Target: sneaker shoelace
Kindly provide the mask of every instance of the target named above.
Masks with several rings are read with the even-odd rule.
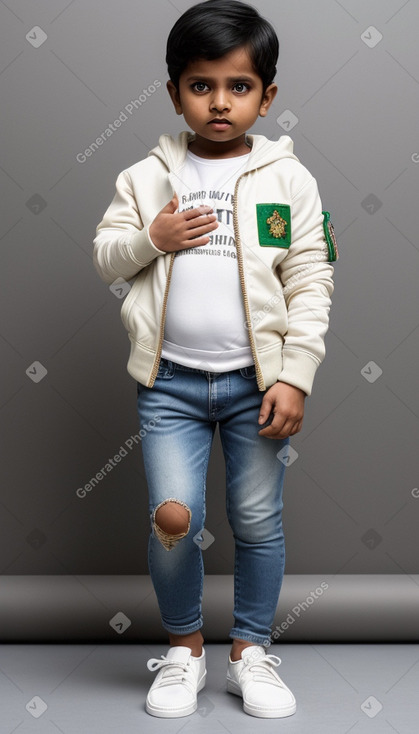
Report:
[[[158,685],[167,685],[180,684],[184,681],[188,682],[186,674],[190,672],[190,668],[186,663],[178,662],[174,660],[167,660],[163,654],[162,659],[152,658],[148,660],[147,667],[149,670],[154,671],[164,668],[166,668],[162,674]]]
[[[282,686],[282,683],[273,668],[277,667],[281,664],[281,660],[278,656],[271,654],[266,654],[265,657],[255,661],[248,659],[245,663],[242,670],[242,675],[246,679],[250,678],[253,680]]]

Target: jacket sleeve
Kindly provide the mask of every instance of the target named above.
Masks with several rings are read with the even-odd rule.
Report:
[[[331,298],[334,288],[332,277],[334,272],[333,266],[328,262],[329,254],[324,234],[322,206],[315,179],[311,176],[292,202],[291,237],[291,244],[287,255],[278,267],[288,314],[288,328],[283,345],[283,364],[277,380],[299,387],[310,396],[315,373],[325,355],[324,338],[328,328]]]
[[[94,240],[93,262],[101,278],[107,283],[112,283],[119,277],[129,280],[159,255],[167,253],[155,247],[149,236],[149,227],[144,227],[133,191],[131,179],[129,173],[125,170],[118,175],[116,182],[116,192],[112,201],[96,229],[96,236]]]

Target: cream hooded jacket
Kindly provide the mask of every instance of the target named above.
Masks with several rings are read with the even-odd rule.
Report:
[[[333,286],[333,266],[329,263],[330,253],[325,236],[322,206],[315,179],[293,153],[293,142],[287,135],[274,142],[261,135],[247,135],[252,147],[246,168],[236,181],[233,205],[233,217],[238,266],[250,344],[255,365],[258,389],[263,392],[277,381],[290,383],[310,395],[316,370],[325,356],[324,336],[327,331]],[[173,197],[189,143],[195,135],[185,130],[175,139],[169,135],[162,135],[157,146],[145,158],[120,173],[116,181],[116,193],[95,232],[93,261],[100,276],[109,285],[121,278],[126,281],[135,279],[122,305],[121,319],[128,332],[131,348],[127,368],[132,378],[148,387],[153,387],[160,362],[167,302],[175,253],[164,252],[156,247],[149,237],[149,226],[159,212]]]

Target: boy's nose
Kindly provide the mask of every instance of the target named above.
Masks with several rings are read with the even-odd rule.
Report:
[[[231,105],[228,97],[225,92],[218,92],[213,95],[211,102],[211,109],[220,112],[227,109],[230,109]]]

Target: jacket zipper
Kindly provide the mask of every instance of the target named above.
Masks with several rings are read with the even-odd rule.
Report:
[[[238,259],[239,275],[242,290],[250,344],[253,358],[255,365],[257,384],[259,390],[265,390],[264,380],[256,350],[248,300],[245,283],[244,274],[242,249],[238,226],[237,199],[238,186],[241,178],[247,174],[244,172],[238,178],[235,185],[233,201],[233,226],[235,234],[236,248]],[[177,252],[173,252],[171,258],[164,296],[160,326],[159,344],[158,344],[155,362],[152,370],[149,387],[153,386],[156,378],[160,361],[163,340],[168,294],[173,266],[175,256]]]
[[[250,313],[248,298],[246,290],[244,275],[242,247],[240,237],[238,224],[237,201],[237,195],[240,179],[245,176],[247,172],[244,172],[237,178],[234,191],[233,204],[233,225],[235,234],[236,246],[236,250],[238,258],[239,273],[242,290],[248,330],[250,344],[255,365],[257,383],[259,390],[265,390],[265,385],[264,380],[257,354],[254,338],[253,330]]]
[[[167,304],[168,294],[173,265],[176,252],[172,252],[171,257],[164,296],[163,301],[162,312],[160,324],[160,328],[159,341],[157,349],[156,357],[151,374],[149,387],[153,387],[158,371],[161,354],[162,346],[164,335],[164,325],[165,321]]]

